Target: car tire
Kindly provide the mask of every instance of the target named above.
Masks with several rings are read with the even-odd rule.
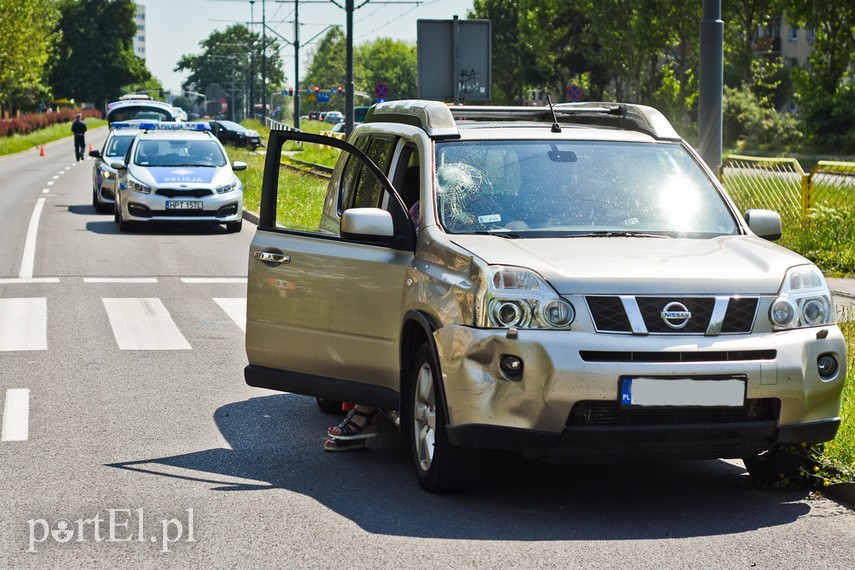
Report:
[[[811,484],[811,474],[817,463],[813,457],[815,453],[822,450],[822,444],[777,444],[768,450],[757,455],[742,459],[752,479],[759,485],[765,487],[788,489],[801,488]]]
[[[236,222],[227,223],[226,228],[227,232],[232,233],[239,233],[242,229],[242,220]]]
[[[129,232],[132,228],[132,223],[123,219],[122,212],[117,202],[114,211],[114,220],[118,223],[120,232],[125,233]]]
[[[324,398],[316,397],[316,403],[321,412],[329,414],[339,414],[343,412],[342,407],[342,402],[328,399]]]
[[[419,484],[428,492],[437,493],[460,491],[471,488],[479,481],[484,462],[484,451],[461,448],[451,444],[446,431],[447,422],[443,392],[439,381],[440,375],[436,357],[429,343],[424,343],[418,350],[414,359],[408,391],[407,413],[404,421],[408,422],[406,431]]]

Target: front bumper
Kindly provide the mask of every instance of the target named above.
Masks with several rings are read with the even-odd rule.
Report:
[[[634,336],[565,331],[519,331],[516,340],[499,331],[448,325],[435,333],[448,411],[450,439],[459,446],[520,450],[547,460],[569,455],[600,460],[615,457],[662,455],[688,458],[748,456],[779,442],[826,441],[833,438],[839,424],[840,397],[846,373],[845,340],[836,326],[763,334],[708,337],[665,335]],[[746,403],[744,407],[621,407],[620,384],[622,377],[676,379],[744,378]],[[827,353],[836,356],[840,368],[832,378],[821,379],[816,367],[817,358]],[[524,372],[517,378],[509,378],[500,370],[499,361],[505,354],[521,358]]]
[[[187,196],[166,197],[154,193],[148,194],[124,190],[120,199],[123,217],[126,221],[143,222],[152,222],[157,221],[170,222],[227,223],[240,221],[242,217],[242,202],[243,196],[241,191],[234,191],[223,194],[213,194],[201,197]],[[201,202],[203,209],[167,209],[167,203],[177,201]]]

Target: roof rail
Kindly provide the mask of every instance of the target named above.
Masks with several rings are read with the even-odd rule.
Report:
[[[523,121],[553,122],[552,110],[548,107],[496,106],[450,106],[438,101],[406,100],[381,103],[373,106],[368,110],[364,122],[394,122],[412,125],[423,129],[432,138],[459,138],[457,122],[462,120]],[[661,140],[681,140],[680,136],[662,113],[651,107],[633,104],[601,102],[555,104],[554,111],[559,123],[572,124],[585,124],[628,129],[644,133]]]
[[[600,102],[585,102],[581,103],[561,103],[553,106],[558,123],[585,124],[635,130],[663,140],[681,140],[680,136],[662,113],[651,107],[633,104]],[[455,119],[490,120],[523,120],[553,122],[552,108],[546,107],[501,107],[479,106],[451,106],[450,110]]]

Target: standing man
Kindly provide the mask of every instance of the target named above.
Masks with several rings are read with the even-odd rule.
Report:
[[[85,144],[85,134],[87,130],[87,126],[82,119],[82,114],[78,113],[71,127],[74,137],[75,154],[77,161],[84,160]]]

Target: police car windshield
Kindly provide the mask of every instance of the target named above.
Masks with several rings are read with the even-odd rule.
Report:
[[[227,165],[227,159],[218,144],[212,140],[141,140],[137,146],[134,158],[134,164],[141,166],[154,167],[221,167]]]

